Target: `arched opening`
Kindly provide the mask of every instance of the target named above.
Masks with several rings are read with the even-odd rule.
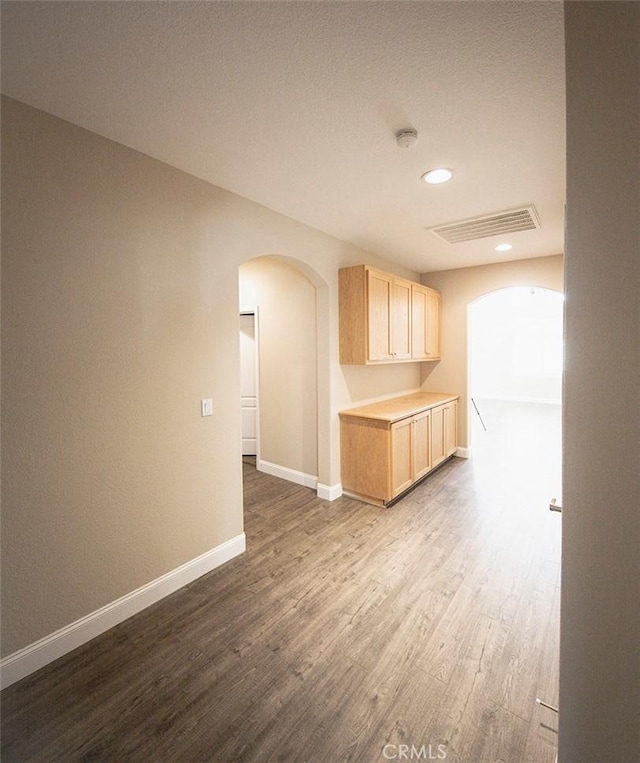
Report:
[[[328,425],[329,387],[322,381],[329,375],[327,337],[328,288],[318,274],[301,261],[278,255],[263,255],[247,261],[239,266],[239,311],[244,321],[253,319],[257,407],[255,431],[255,461],[257,469],[305,486],[321,491],[325,468],[329,461],[327,429]],[[242,354],[251,343],[245,330],[241,335],[241,368],[251,368],[251,364],[242,363]],[[246,379],[241,379],[241,394],[247,390]],[[243,409],[244,424],[252,413]],[[246,439],[243,433],[243,445],[246,450]]]
[[[468,345],[469,437],[478,478],[492,479],[498,484],[507,474],[515,491],[540,491],[535,500],[542,504],[561,495],[561,447],[563,340],[563,295],[555,290],[533,286],[520,286],[500,289],[482,296],[468,305]]]

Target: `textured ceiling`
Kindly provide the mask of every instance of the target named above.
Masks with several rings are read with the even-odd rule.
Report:
[[[2,2],[2,92],[112,139],[419,272],[559,253],[563,250],[563,213],[565,189],[563,11],[561,2],[391,2]],[[493,250],[496,238],[451,245],[439,240],[424,228],[534,203],[540,216],[541,229],[512,234],[513,251],[500,255]],[[420,182],[420,175],[436,165],[454,168],[455,178],[447,185],[430,187]],[[398,149],[393,135],[406,126],[419,130],[419,143],[412,149]]]

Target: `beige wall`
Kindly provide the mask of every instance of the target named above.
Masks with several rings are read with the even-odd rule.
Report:
[[[272,257],[260,257],[240,266],[240,308],[258,308],[259,319],[259,371],[260,459],[275,465],[314,476],[318,475],[317,443],[318,439],[317,372],[317,359],[316,288],[303,273],[291,265]]]
[[[267,253],[292,258],[315,285],[318,316],[318,477],[325,486],[339,484],[339,435],[337,410],[376,393],[379,382],[389,394],[403,391],[413,373],[373,368],[354,388],[338,363],[337,268],[364,262],[407,276],[413,275],[344,243],[110,141],[10,99],[2,99],[3,409],[2,655],[9,655],[242,533],[238,312],[238,268],[242,263]],[[200,398],[213,397],[214,416],[200,417]]]
[[[422,364],[422,388],[427,391],[442,391],[460,394],[459,438],[461,447],[469,447],[468,418],[468,325],[467,308],[471,302],[492,291],[512,286],[536,286],[563,291],[563,259],[561,255],[431,273],[422,275],[422,283],[438,289],[442,292],[442,361]]]
[[[640,760],[640,407],[640,128],[640,6],[636,2],[565,3],[567,95],[566,357],[565,361],[562,573],[560,667],[559,763],[635,763]]]

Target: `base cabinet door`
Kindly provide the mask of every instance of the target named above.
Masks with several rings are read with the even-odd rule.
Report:
[[[430,426],[431,418],[430,411],[426,411],[391,425],[391,472],[392,478],[391,493],[394,498],[431,470],[431,451]]]
[[[391,425],[391,498],[395,497],[411,486],[413,482],[412,455],[412,418],[407,418]]]
[[[444,448],[446,457],[451,456],[456,450],[458,445],[457,432],[458,427],[457,406],[457,400],[444,406]]]
[[[419,479],[430,471],[432,467],[431,458],[431,416],[429,410],[415,416],[413,420],[412,427],[413,442],[412,443],[413,465],[413,477],[414,481]]]
[[[445,405],[432,409],[431,414],[431,456],[432,466],[435,467],[446,458],[445,444],[444,440],[445,422]]]
[[[456,451],[458,443],[457,434],[458,423],[457,410],[457,401],[454,401],[437,407],[431,410],[431,427],[432,467],[436,466],[450,456]]]

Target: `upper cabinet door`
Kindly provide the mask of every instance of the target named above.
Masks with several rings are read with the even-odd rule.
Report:
[[[391,316],[392,338],[392,355],[395,360],[406,359],[411,359],[411,309],[412,287],[411,282],[400,279],[394,278],[392,286],[392,312]]]
[[[367,271],[368,319],[368,361],[388,361],[393,359],[392,342],[392,304],[394,296],[393,283],[393,276],[372,269]]]
[[[416,284],[412,284],[412,358],[419,360],[428,360],[428,290],[423,286]]]
[[[439,291],[417,284],[412,284],[412,358],[418,360],[440,360],[440,319],[441,297]]]
[[[411,282],[374,269],[368,269],[367,274],[368,314],[368,360],[372,362],[411,359]]]
[[[428,289],[427,345],[428,360],[441,360],[441,327],[440,323],[441,313],[441,293],[432,289]]]

